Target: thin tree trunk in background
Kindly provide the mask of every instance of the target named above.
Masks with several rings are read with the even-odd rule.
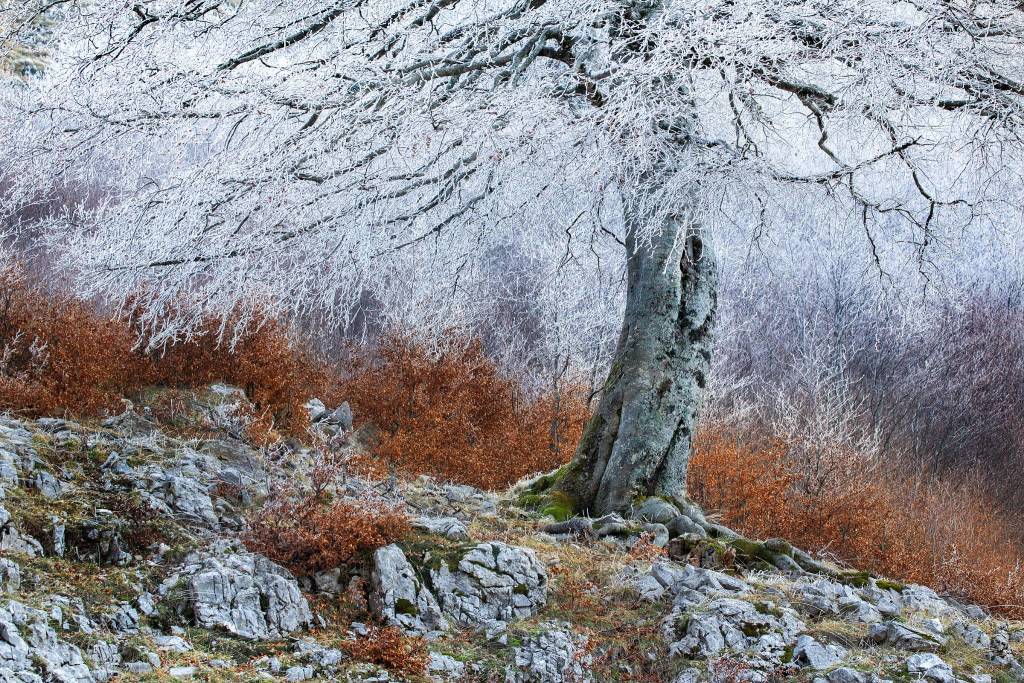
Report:
[[[687,469],[698,409],[709,372],[717,297],[717,264],[710,246],[691,222],[678,217],[667,220],[661,232],[650,243],[638,244],[635,230],[627,229],[626,247],[628,262],[627,300],[624,321],[613,362],[597,409],[588,424],[574,458],[557,487],[570,496],[576,512],[594,515],[627,510],[638,496],[685,496]]]

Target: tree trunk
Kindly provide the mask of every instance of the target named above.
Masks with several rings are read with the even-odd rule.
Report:
[[[570,497],[575,511],[594,516],[628,509],[638,496],[685,496],[686,476],[697,413],[709,370],[712,346],[711,334],[717,305],[717,264],[710,246],[691,222],[679,216],[668,220],[650,244],[638,244],[635,231],[627,225],[626,247],[628,262],[627,301],[623,325],[613,362],[597,409],[588,424],[574,458],[557,487]]]

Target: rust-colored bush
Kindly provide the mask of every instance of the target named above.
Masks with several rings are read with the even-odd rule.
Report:
[[[387,627],[369,626],[366,636],[342,644],[345,649],[356,661],[367,662],[381,666],[396,674],[415,677],[425,675],[429,661],[429,654],[425,639],[406,635],[397,627]]]
[[[356,506],[345,503],[312,503],[308,501],[289,502],[281,501],[266,505],[249,516],[249,531],[246,537],[246,545],[253,551],[266,556],[300,575],[307,575],[346,564],[361,555],[399,540],[409,529],[409,521],[404,515],[383,505],[363,504]]]
[[[304,576],[350,563],[361,555],[400,539],[409,529],[408,522],[403,514],[381,505],[363,504],[357,506],[342,502],[324,503],[301,500],[272,502],[251,514],[248,519],[250,528],[245,538],[246,545],[252,550],[266,556],[297,574]]]
[[[331,366],[289,335],[286,325],[274,320],[261,320],[256,323],[232,346],[219,340],[220,321],[211,321],[192,339],[151,353],[152,381],[165,386],[200,387],[215,382],[223,382],[242,388],[256,410],[250,418],[257,429],[250,432],[251,437],[272,427],[295,436],[301,436],[308,426],[308,416],[303,405],[314,396],[330,403],[337,401],[336,374]]]
[[[0,410],[9,410],[31,415],[72,413],[91,414],[118,410],[120,398],[150,373],[147,361],[133,352],[136,339],[127,325],[112,323],[97,315],[89,304],[65,295],[49,294],[26,283],[17,269],[13,267],[0,271]]]
[[[248,513],[248,529],[243,541],[249,549],[266,556],[300,576],[310,576],[320,571],[342,566],[359,559],[363,555],[400,539],[410,531],[408,519],[402,512],[379,501],[365,500],[356,505],[332,499],[331,488],[339,479],[345,464],[339,455],[322,450],[317,452],[309,472],[309,482],[305,485],[289,479],[286,485],[274,489],[262,506]]]
[[[982,485],[961,476],[946,478],[891,462],[881,467],[836,448],[836,456],[816,473],[815,485],[809,488],[788,460],[785,445],[774,440],[707,426],[700,433],[690,471],[690,494],[707,509],[719,513],[726,524],[755,537],[782,537],[805,549],[826,552],[856,567],[908,582],[920,583],[1018,617],[1024,613],[1024,541],[1008,517],[989,507]]]
[[[211,322],[192,340],[150,353],[140,352],[139,335],[129,320],[102,315],[92,304],[63,291],[45,291],[29,284],[15,267],[0,270],[0,408],[29,416],[58,415],[97,416],[121,411],[121,400],[152,384],[197,389],[216,381],[241,386],[255,406],[252,435],[274,429],[294,435],[303,434],[309,423],[303,404],[313,397],[336,401],[336,376],[331,367],[290,337],[284,324],[269,319],[249,329],[233,347],[219,341],[217,331],[219,323]]]
[[[391,335],[372,354],[364,350],[354,352],[342,393],[351,403],[358,423],[372,426],[372,456],[403,474],[426,474],[483,488],[504,488],[524,476],[553,469],[570,459],[588,413],[584,394],[575,389],[529,401],[515,380],[503,376],[476,341],[455,340],[441,353],[433,353],[405,339]]]

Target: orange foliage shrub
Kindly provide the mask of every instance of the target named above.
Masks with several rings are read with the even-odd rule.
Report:
[[[494,363],[487,358],[479,342],[454,341],[445,351],[436,355],[411,342],[393,336],[386,339],[374,356],[365,351],[354,353],[342,394],[351,402],[357,422],[372,425],[372,455],[403,473],[430,475],[483,488],[504,488],[526,475],[553,469],[569,460],[587,417],[586,397],[576,389],[558,397],[548,395],[532,401],[526,399],[517,382],[501,375]]]
[[[199,388],[218,381],[242,387],[257,409],[254,420],[294,435],[303,434],[309,422],[303,404],[315,395],[329,402],[336,399],[336,377],[331,368],[290,337],[284,325],[271,319],[245,333],[234,347],[218,342],[217,323],[211,322],[196,339],[148,354],[138,350],[139,335],[127,319],[111,319],[97,312],[95,307],[62,291],[44,292],[26,283],[15,268],[0,271],[0,408],[31,416],[65,414],[85,416],[121,412],[121,399],[155,383],[177,387]]]
[[[147,361],[133,352],[136,337],[127,325],[111,323],[98,317],[90,305],[67,296],[47,294],[26,284],[17,269],[11,268],[0,272],[0,409],[35,415],[71,412],[89,414],[116,410],[125,391],[139,385],[140,378],[146,378],[149,368]]]
[[[370,626],[366,636],[352,641],[347,641],[342,645],[355,660],[372,663],[383,667],[395,674],[414,677],[426,675],[429,662],[429,654],[425,639],[406,635],[397,627],[384,627]]]
[[[302,435],[308,426],[308,415],[303,405],[315,396],[332,405],[337,402],[336,373],[323,359],[318,358],[307,348],[291,338],[284,324],[273,320],[261,320],[233,346],[218,342],[220,321],[212,321],[194,338],[151,354],[152,382],[167,386],[205,386],[214,382],[223,382],[242,388],[256,410],[255,418],[271,423],[277,428],[296,436]]]
[[[409,531],[408,521],[404,514],[381,505],[369,504],[353,505],[341,502],[330,503],[306,499],[297,501],[273,501],[248,516],[249,530],[245,538],[245,545],[251,550],[266,556],[300,576],[309,576],[318,572],[347,564],[360,556],[398,540]]]
[[[339,480],[345,464],[341,458],[325,451],[318,451],[310,471],[309,485],[305,487],[290,480],[288,485],[273,490],[263,505],[248,514],[248,530],[243,540],[249,549],[266,556],[300,576],[306,576],[347,564],[360,556],[398,540],[410,531],[408,519],[403,513],[378,501],[362,501],[357,505],[331,499],[330,486]]]
[[[806,477],[788,462],[786,446],[769,438],[759,439],[712,427],[701,430],[689,472],[689,494],[703,506],[720,514],[724,523],[756,538],[780,537],[808,550],[824,551],[853,566],[909,582],[915,582],[1017,616],[1024,616],[1024,538],[1005,516],[987,506],[983,487],[965,478],[945,478],[888,462],[885,469],[870,466],[854,454],[840,454],[815,473],[815,486],[805,487]]]

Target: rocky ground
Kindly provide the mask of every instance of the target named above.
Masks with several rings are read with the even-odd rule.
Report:
[[[499,495],[430,480],[369,482],[349,477],[335,494],[357,501],[373,495],[405,507],[416,531],[400,543],[381,548],[355,565],[299,578],[240,543],[246,511],[264,496],[275,477],[302,477],[310,452],[298,442],[259,449],[240,436],[237,392],[215,386],[204,397],[183,402],[168,420],[138,406],[100,424],[0,417],[0,682],[68,681],[275,680],[395,681],[425,678],[384,668],[364,654],[386,625],[398,628],[429,652],[428,679],[524,682],[624,680],[677,682],[784,680],[847,683],[878,681],[1024,681],[1024,628],[918,586],[904,585],[828,564],[779,541],[757,542],[735,535],[683,501],[641,500],[630,517],[556,520],[566,512],[544,492],[550,476]],[[352,420],[345,410],[330,412],[313,405],[321,430],[342,433]]]

